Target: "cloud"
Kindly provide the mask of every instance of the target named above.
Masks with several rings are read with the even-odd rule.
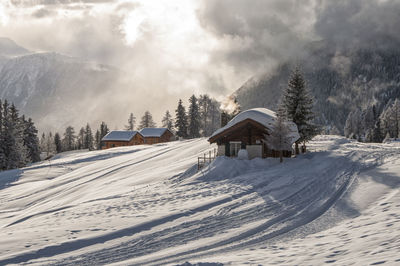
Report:
[[[321,0],[209,0],[205,1],[185,0],[158,1],[154,0],[57,0],[9,0],[0,2],[0,35],[8,37],[31,50],[57,52],[115,66],[123,70],[129,77],[126,82],[130,84],[131,92],[121,96],[121,102],[127,98],[143,109],[152,108],[161,115],[166,109],[174,110],[177,98],[186,98],[193,93],[210,93],[215,97],[233,92],[252,76],[267,72],[288,59],[301,57],[307,43],[322,39],[338,50],[360,47],[398,48],[400,35],[399,24],[400,5],[398,0],[339,0],[335,1]],[[135,95],[145,95],[155,101],[135,101]],[[337,65],[344,68],[346,63],[338,52]]]
[[[316,34],[334,46],[339,50],[346,50],[358,48],[387,49],[398,49],[400,42],[400,29],[398,26],[400,22],[400,2],[396,0],[378,1],[374,0],[330,1],[325,0],[321,2],[318,12],[315,28]]]
[[[212,56],[214,62],[228,62],[236,67],[239,72],[243,71],[256,72],[265,72],[268,68],[285,59],[294,55],[301,50],[304,43],[310,40],[312,33],[312,26],[314,17],[314,1],[275,0],[269,1],[256,0],[252,2],[236,0],[213,0],[206,2],[198,12],[199,19],[204,27],[215,35],[222,44],[220,49],[214,52]]]

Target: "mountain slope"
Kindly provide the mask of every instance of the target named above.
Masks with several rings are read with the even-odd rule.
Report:
[[[112,108],[112,103],[109,96],[111,90],[115,88],[115,93],[121,92],[122,85],[120,81],[121,71],[115,68],[54,53],[33,53],[26,55],[4,57],[0,67],[0,98],[13,102],[24,115],[31,116],[40,130],[62,130],[68,125],[83,125],[87,122],[99,122],[107,118],[107,109]],[[0,55],[3,48],[0,44]]]
[[[334,261],[340,264],[353,263],[360,259],[358,239],[363,239],[363,260],[373,262],[383,259],[394,264],[400,246],[392,233],[400,229],[399,203],[400,169],[400,144],[367,145],[338,137],[320,136],[309,145],[314,152],[286,160],[282,165],[275,159],[245,161],[220,157],[202,171],[197,172],[197,157],[212,148],[204,139],[192,140],[147,146],[126,147],[94,152],[80,152],[61,154],[52,160],[33,165],[22,170],[1,172],[0,179],[13,182],[0,190],[0,252],[0,264],[28,262],[41,265],[55,263],[59,265],[81,264],[162,265],[193,261],[230,262],[234,264],[263,263],[274,261],[289,264],[296,258],[298,263]],[[322,252],[317,256],[314,245]],[[373,227],[374,222],[383,228]],[[301,258],[296,254],[301,249]]]
[[[0,38],[0,55],[5,56],[14,56],[25,55],[31,53],[30,51],[22,47],[17,44],[12,40],[7,38],[1,37]]]
[[[390,99],[400,98],[400,52],[393,50],[377,50],[357,49],[339,52],[331,48],[328,43],[321,41],[310,44],[306,49],[306,55],[300,58],[296,62],[286,62],[277,67],[275,71],[267,75],[252,78],[234,93],[243,109],[258,107],[277,108],[282,91],[286,88],[291,69],[299,62],[309,87],[315,99],[315,112],[317,116],[317,123],[330,127],[334,127],[342,131],[349,112],[357,108],[362,109],[375,104],[379,113]]]

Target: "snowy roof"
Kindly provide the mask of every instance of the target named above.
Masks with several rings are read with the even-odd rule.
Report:
[[[102,141],[129,141],[139,132],[137,131],[112,131],[110,132],[102,138]]]
[[[255,109],[250,109],[242,112],[237,115],[231,120],[223,127],[217,130],[212,134],[210,138],[211,138],[217,135],[239,123],[247,119],[250,119],[264,126],[268,129],[272,129],[276,119],[276,113],[266,108],[253,108]],[[293,143],[300,138],[298,131],[297,125],[295,123],[287,121],[286,123],[288,127],[290,132],[291,142]]]
[[[160,137],[164,134],[166,130],[169,130],[166,128],[143,128],[139,133],[145,137]]]

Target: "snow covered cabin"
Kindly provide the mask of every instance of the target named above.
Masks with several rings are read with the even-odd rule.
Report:
[[[153,144],[165,142],[168,142],[174,139],[174,136],[172,132],[167,128],[144,128],[139,132],[144,138],[144,144]]]
[[[111,131],[101,139],[101,148],[104,149],[112,148],[113,147],[128,146],[144,144],[144,137],[137,131]]]
[[[257,157],[276,157],[280,154],[268,146],[267,141],[269,134],[273,127],[276,117],[275,112],[265,108],[255,108],[240,113],[227,123],[227,125],[215,131],[208,140],[211,143],[217,143],[218,147],[218,156],[223,156],[236,157],[241,148],[246,149],[250,159]],[[292,122],[286,122],[289,128],[291,141],[283,153],[285,157],[290,157],[292,153],[292,146],[299,137],[298,129],[296,124]]]

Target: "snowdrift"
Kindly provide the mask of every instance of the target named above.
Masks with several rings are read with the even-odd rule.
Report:
[[[393,264],[400,261],[398,232],[400,228],[400,144],[363,144],[332,136],[320,136],[309,145],[312,152],[285,161],[281,165],[277,159],[242,160],[220,157],[197,173],[197,156],[213,148],[204,139],[109,149],[103,151],[67,153],[58,155],[53,159],[22,169],[0,173],[0,264],[77,264],[158,265],[206,262],[241,264],[245,263],[278,264],[316,264],[332,262],[343,264],[357,263],[361,264],[387,262]]]

